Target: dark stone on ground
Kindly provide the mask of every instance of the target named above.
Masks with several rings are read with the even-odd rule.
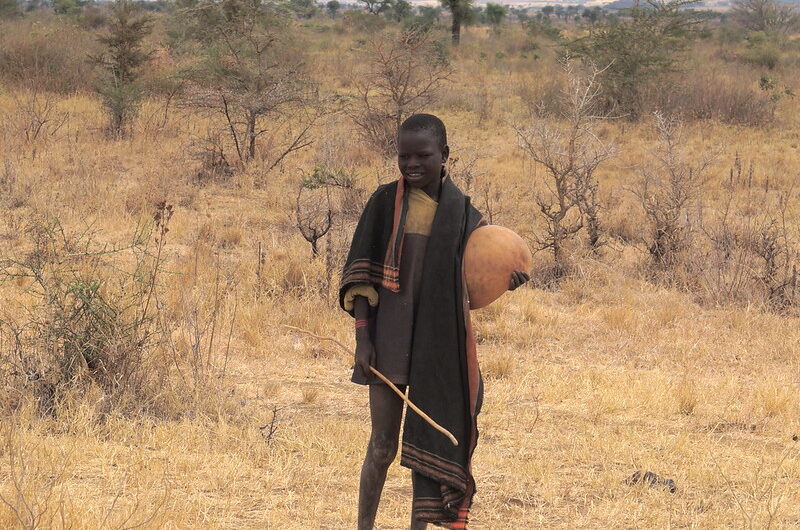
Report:
[[[625,481],[629,485],[634,485],[642,483],[650,487],[661,487],[672,493],[676,493],[677,487],[673,479],[663,478],[656,474],[650,471],[637,471]]]

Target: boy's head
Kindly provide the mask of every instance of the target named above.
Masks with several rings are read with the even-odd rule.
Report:
[[[435,191],[431,187],[437,188],[443,172],[443,167],[449,156],[445,126],[441,120],[435,116],[428,114],[414,114],[403,122],[398,132],[398,166],[405,180],[410,186]]]

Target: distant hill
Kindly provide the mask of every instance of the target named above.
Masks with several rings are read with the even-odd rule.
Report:
[[[732,0],[706,0],[698,2],[693,8],[728,9],[732,4]],[[604,7],[612,9],[621,9],[633,7],[633,0],[614,0],[608,1],[600,0],[596,2],[592,2],[592,4],[601,5]],[[777,0],[782,3],[794,4],[800,7],[800,0]],[[646,4],[646,0],[641,0],[640,3],[642,5]]]

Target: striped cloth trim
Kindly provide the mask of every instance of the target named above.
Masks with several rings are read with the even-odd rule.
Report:
[[[341,281],[342,285],[346,285],[350,283],[369,283],[379,285],[393,292],[398,292],[400,287],[399,277],[400,279],[399,267],[395,267],[374,262],[365,259],[355,261],[345,270]]]
[[[468,479],[466,471],[460,466],[452,462],[444,460],[433,454],[420,449],[406,442],[402,444],[401,461],[401,465],[431,477],[463,493],[467,489]]]

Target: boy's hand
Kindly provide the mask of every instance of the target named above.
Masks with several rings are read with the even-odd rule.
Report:
[[[375,361],[375,349],[372,341],[366,333],[363,335],[357,333],[356,340],[355,362],[360,368],[365,377],[369,377],[371,372],[369,367],[374,365]]]
[[[530,276],[526,273],[522,271],[515,271],[512,272],[508,290],[512,291],[530,280]]]

